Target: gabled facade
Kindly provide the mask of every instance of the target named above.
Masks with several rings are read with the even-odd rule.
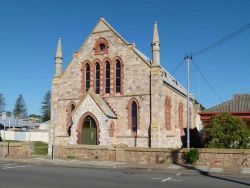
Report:
[[[64,71],[62,71],[62,52],[61,39],[59,39],[56,57],[56,72],[52,82],[52,119],[50,129],[50,146],[52,145],[53,125],[56,126],[56,145],[79,144],[88,144],[109,145],[122,143],[132,147],[163,147],[174,148],[181,147],[182,143],[180,138],[184,133],[183,129],[186,124],[186,90],[160,65],[160,44],[157,25],[155,22],[152,45],[152,61],[135,47],[135,44],[128,43],[116,30],[109,25],[105,19],[101,18],[93,30],[78,51],[73,54],[73,58]],[[199,107],[194,104],[194,98],[191,98],[190,106],[191,114],[190,122],[193,127],[196,120]]]

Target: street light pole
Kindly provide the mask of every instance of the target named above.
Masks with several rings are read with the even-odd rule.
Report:
[[[189,107],[190,101],[190,63],[192,59],[192,56],[187,56],[189,55],[185,56],[184,60],[187,62],[187,148],[189,152],[190,149],[190,111]]]

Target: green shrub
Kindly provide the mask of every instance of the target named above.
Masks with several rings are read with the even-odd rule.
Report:
[[[199,154],[197,149],[196,148],[192,148],[191,150],[190,148],[190,151],[183,153],[183,158],[186,163],[188,163],[192,164],[196,162],[199,158]]]
[[[214,148],[229,148],[233,149],[250,148],[250,131],[248,127],[247,129],[246,123],[240,118],[232,115],[228,113],[222,113],[212,117],[209,123],[209,124],[204,127],[204,131],[203,142],[205,147]]]

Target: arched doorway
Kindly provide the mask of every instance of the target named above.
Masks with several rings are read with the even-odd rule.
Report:
[[[86,116],[83,122],[82,129],[82,144],[91,145],[97,145],[97,126],[95,121],[92,117],[88,115],[89,116]]]

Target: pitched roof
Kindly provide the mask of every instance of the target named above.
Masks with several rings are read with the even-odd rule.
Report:
[[[0,116],[0,124],[5,125],[7,127],[14,127],[19,128],[23,127],[36,128],[34,127],[38,126],[38,124],[30,122],[30,121],[24,119],[20,119],[13,117],[7,117],[9,116],[4,117]]]
[[[74,111],[78,110],[77,109],[84,100],[88,94],[91,97],[97,105],[103,112],[105,115],[111,118],[117,118],[116,114],[113,111],[103,99],[103,98],[96,94],[95,93],[93,89],[91,88],[90,88],[87,93],[85,93],[81,100],[77,105]]]
[[[239,112],[250,112],[250,93],[245,93],[247,94],[235,94],[233,97],[233,99],[226,101],[211,108],[207,109],[201,112],[204,113],[211,112],[209,113],[218,112],[230,112],[230,113],[234,112],[238,113]]]

